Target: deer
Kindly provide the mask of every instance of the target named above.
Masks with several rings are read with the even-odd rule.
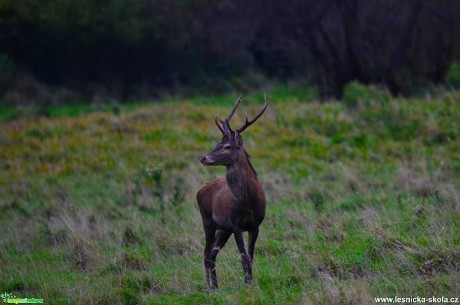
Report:
[[[223,121],[217,112],[215,122],[222,134],[222,138],[212,151],[199,159],[204,166],[226,166],[226,178],[217,178],[203,185],[197,193],[197,200],[203,224],[205,237],[204,262],[207,292],[218,289],[218,284],[216,270],[216,259],[219,252],[225,245],[233,233],[239,252],[244,274],[244,284],[251,284],[252,278],[252,265],[255,246],[259,233],[259,227],[265,217],[266,201],[264,191],[255,170],[250,161],[250,157],[243,145],[242,133],[262,116],[268,105],[268,93],[264,93],[264,105],[262,109],[252,120],[248,120],[247,113],[243,127],[233,130],[230,125],[230,121],[238,106],[242,100],[242,96],[238,97],[230,114]],[[248,232],[248,250],[246,251],[242,232]]]

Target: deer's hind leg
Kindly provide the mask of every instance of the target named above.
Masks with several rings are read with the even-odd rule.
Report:
[[[205,233],[206,239],[206,243],[204,253],[204,262],[206,277],[206,282],[207,290],[210,291],[216,288],[213,284],[214,280],[212,278],[212,274],[215,269],[215,260],[212,259],[212,252],[213,246],[215,242],[216,236],[216,228],[214,224],[209,224],[204,226]]]
[[[251,260],[245,248],[244,242],[243,235],[242,231],[236,231],[235,229],[234,234],[235,240],[239,251],[243,269],[244,275],[244,280],[245,284],[250,284],[252,279],[251,264]]]
[[[257,228],[251,231],[249,231],[248,246],[248,253],[252,263],[252,261],[253,261],[255,245],[259,234],[259,229],[257,226]]]
[[[252,279],[252,270],[254,254],[255,245],[259,234],[259,229],[257,226],[257,228],[251,231],[249,231],[248,246],[248,252],[250,260],[249,271],[250,278]]]

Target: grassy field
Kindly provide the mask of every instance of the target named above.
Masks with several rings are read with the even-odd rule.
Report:
[[[244,134],[246,148],[264,186],[268,200],[267,213],[256,248],[253,286],[245,286],[236,244],[232,238],[217,259],[220,291],[207,294],[205,287],[203,261],[204,235],[194,195],[202,184],[225,173],[223,167],[202,167],[197,159],[212,149],[221,137],[213,121],[216,112],[227,114],[236,96],[203,99],[179,100],[96,111],[50,110],[47,117],[5,119],[0,124],[0,293],[7,292],[22,298],[43,298],[47,304],[374,304],[374,297],[460,297],[460,91],[442,91],[417,99],[392,98],[377,89],[353,84],[347,88],[343,102],[319,102],[312,99],[312,93],[283,89],[273,90],[266,114]],[[245,98],[233,125],[243,121],[244,113],[255,114],[262,104],[262,93]]]

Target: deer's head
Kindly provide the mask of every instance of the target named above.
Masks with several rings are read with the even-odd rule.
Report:
[[[215,115],[215,123],[223,135],[221,140],[211,152],[200,158],[200,162],[204,165],[210,166],[213,165],[223,165],[225,166],[233,164],[238,159],[245,154],[243,143],[242,132],[251,125],[259,118],[260,118],[265,111],[268,105],[268,94],[265,92],[264,99],[264,106],[260,112],[249,122],[247,115],[244,125],[234,131],[230,126],[230,121],[237,108],[241,101],[241,96],[236,99],[235,104],[230,114],[223,121],[218,114]]]

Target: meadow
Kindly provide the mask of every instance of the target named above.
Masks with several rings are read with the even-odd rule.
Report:
[[[213,121],[216,113],[227,115],[236,96],[230,95],[211,98],[171,99],[153,103],[106,107],[100,110],[81,106],[48,108],[45,115],[7,114],[0,123],[0,293],[7,292],[22,298],[43,298],[46,304],[375,304],[374,297],[460,297],[460,91],[439,89],[416,98],[395,98],[375,87],[367,87],[354,83],[347,87],[342,101],[317,101],[312,92],[282,87],[271,91],[269,109],[244,135],[245,145],[266,192],[268,207],[255,252],[254,282],[250,287],[243,284],[243,274],[233,237],[216,259],[220,290],[206,293],[203,262],[204,235],[195,196],[202,184],[225,173],[224,167],[203,167],[197,160],[220,142],[220,133]],[[263,100],[262,93],[245,96],[233,121],[243,123],[245,111],[251,116],[259,111]]]

